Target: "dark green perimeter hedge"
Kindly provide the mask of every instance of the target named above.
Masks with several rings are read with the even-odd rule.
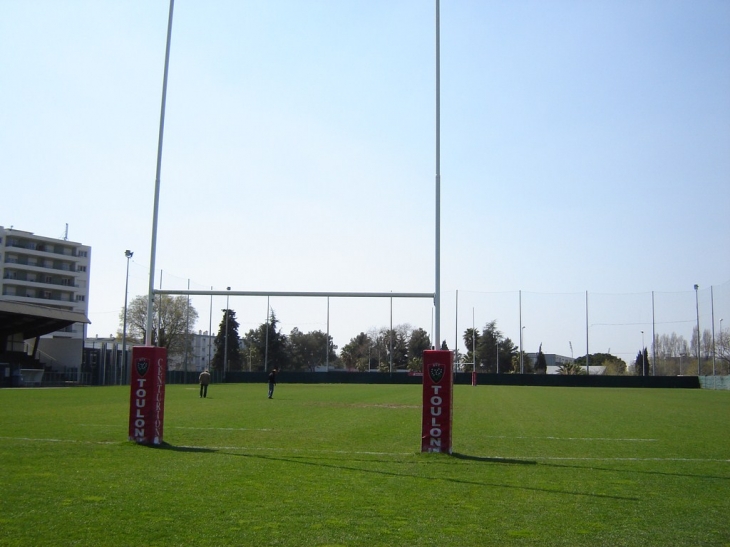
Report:
[[[547,386],[570,387],[669,388],[700,388],[699,378],[695,376],[649,376],[645,377],[629,376],[548,375],[490,374],[478,373],[477,385]],[[422,384],[422,376],[411,376],[405,373],[364,373],[335,371],[318,373],[294,371],[280,371],[276,380],[282,383],[383,384]],[[267,383],[268,375],[264,372],[228,372],[225,379],[226,383]],[[197,383],[197,373],[169,371],[166,382],[170,384],[189,383]],[[455,373],[454,383],[458,385],[470,385],[472,381],[472,373]]]

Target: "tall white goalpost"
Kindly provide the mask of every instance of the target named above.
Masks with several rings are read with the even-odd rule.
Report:
[[[392,298],[433,298],[435,312],[434,325],[434,339],[432,343],[436,349],[440,347],[440,310],[441,306],[440,275],[440,9],[439,0],[435,0],[436,12],[436,148],[435,201],[435,285],[433,293],[415,292],[294,292],[268,291],[217,291],[163,290],[154,288],[155,278],[157,235],[164,125],[171,39],[174,5],[174,0],[170,0],[167,33],[158,142],[151,239],[150,263],[145,342],[146,346],[152,346],[153,318],[153,299],[155,294],[202,295],[271,296],[308,297],[352,297],[375,298],[385,297]]]

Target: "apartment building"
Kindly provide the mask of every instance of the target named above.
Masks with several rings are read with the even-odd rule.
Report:
[[[199,372],[209,368],[209,364],[215,351],[214,344],[215,336],[210,334],[206,331],[199,331],[190,335],[190,342],[189,351],[176,354],[168,354],[168,366],[170,370],[191,371]]]
[[[38,236],[30,232],[0,226],[0,301],[13,301],[80,313],[87,317],[88,313],[89,285],[91,248],[76,242],[60,239]],[[85,324],[76,323],[64,329],[44,336],[43,338],[63,338],[83,341],[85,334]]]

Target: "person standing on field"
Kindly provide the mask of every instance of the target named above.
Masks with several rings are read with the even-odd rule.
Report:
[[[269,373],[268,378],[268,397],[270,400],[273,396],[274,388],[276,384],[276,379],[277,371],[275,368]]]
[[[210,379],[211,377],[209,372],[206,368],[199,376],[200,392],[200,398],[207,398],[207,390],[210,383]]]

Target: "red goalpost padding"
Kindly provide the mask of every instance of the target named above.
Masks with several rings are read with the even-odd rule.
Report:
[[[132,353],[132,359],[130,393],[129,439],[141,444],[161,445],[163,441],[163,433],[165,386],[167,361],[166,356],[167,352],[166,348],[147,346],[134,346]]]
[[[426,350],[423,354],[423,398],[422,421],[422,452],[433,452],[452,453],[452,412],[453,390],[453,352],[446,350]]]

